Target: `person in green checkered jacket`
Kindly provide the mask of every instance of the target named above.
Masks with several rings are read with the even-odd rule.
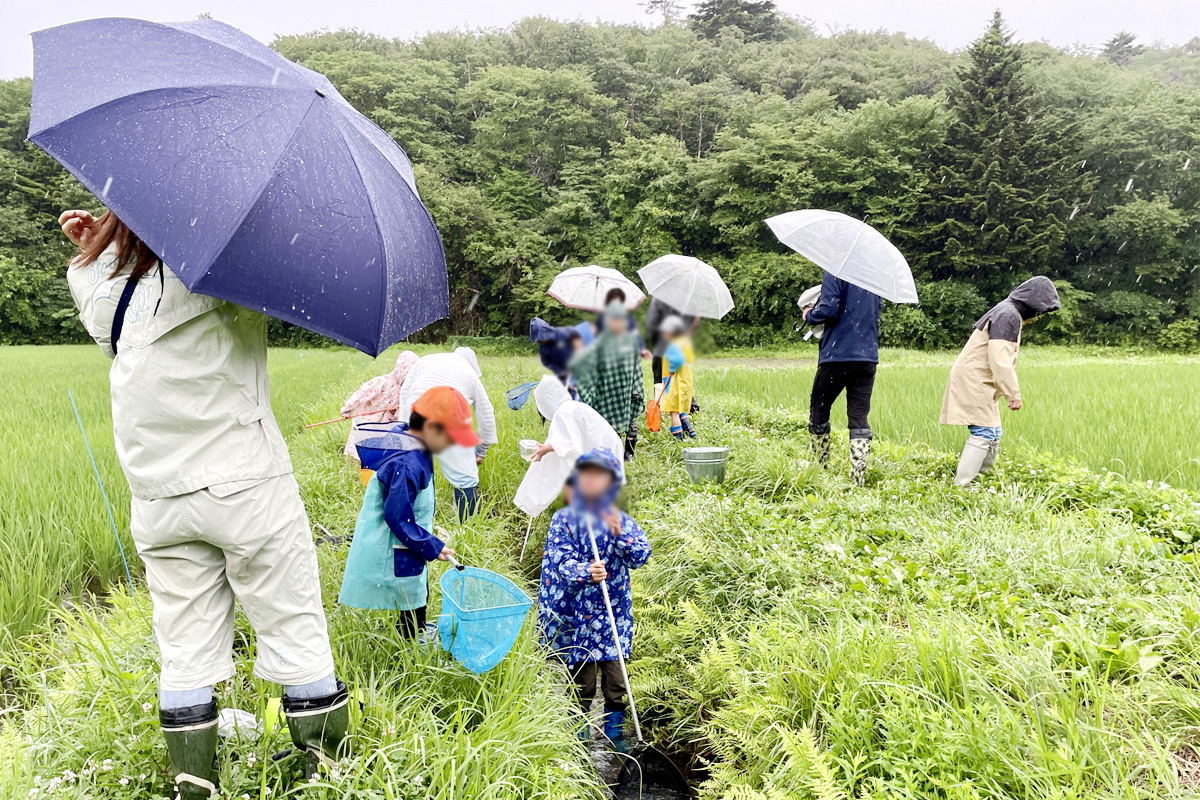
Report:
[[[596,410],[619,434],[625,437],[625,461],[633,459],[637,438],[638,420],[645,406],[639,335],[629,329],[627,312],[620,300],[613,300],[606,309],[604,317],[604,328],[593,344],[574,357],[569,366],[582,402]]]

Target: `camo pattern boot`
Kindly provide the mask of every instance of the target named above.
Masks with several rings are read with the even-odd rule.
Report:
[[[818,464],[825,465],[828,461],[830,457],[831,437],[829,432],[819,434],[810,432],[810,443],[814,458]]]
[[[871,438],[852,438],[850,442],[850,475],[855,485],[860,487],[864,486],[869,460]]]

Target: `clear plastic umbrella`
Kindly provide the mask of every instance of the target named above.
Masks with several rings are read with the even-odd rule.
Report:
[[[600,313],[604,310],[606,294],[616,287],[624,291],[626,309],[635,310],[647,297],[635,283],[615,269],[592,265],[567,269],[557,275],[546,293],[569,308]]]
[[[719,319],[733,309],[734,303],[728,288],[714,267],[696,258],[668,253],[639,270],[638,274],[651,295],[670,306],[680,315]]]
[[[895,303],[918,303],[918,296],[911,270],[901,252],[877,230],[861,221],[841,213],[827,210],[806,209],[786,213],[764,220],[780,241],[837,277]]]

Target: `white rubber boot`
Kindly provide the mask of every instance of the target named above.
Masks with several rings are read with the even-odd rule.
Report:
[[[999,456],[1001,447],[1000,441],[989,441],[989,447],[988,452],[984,459],[980,469],[980,473],[985,473],[991,470]]]
[[[966,486],[982,471],[984,463],[991,450],[989,440],[973,435],[967,438],[959,462],[954,482],[957,486]]]

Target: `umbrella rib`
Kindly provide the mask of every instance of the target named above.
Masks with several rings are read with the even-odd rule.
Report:
[[[343,129],[344,140],[352,163],[355,167],[367,198],[367,203],[371,213],[372,221],[376,229],[383,251],[383,258],[384,262],[382,266],[379,305],[378,326],[376,330],[374,348],[381,341],[386,315],[387,293],[389,278],[389,262],[386,239],[380,226],[379,221],[371,191],[364,176],[353,146],[350,143],[350,138]],[[333,122],[340,130],[342,121],[338,119]],[[380,353],[374,352],[372,357],[377,357]]]
[[[261,198],[278,174],[278,168],[280,163],[293,144],[303,128],[304,122],[312,111],[317,97],[314,92],[314,101],[310,103],[287,142],[280,150],[263,183],[253,195],[253,199],[246,207],[236,223],[231,229],[230,236],[237,232],[242,226]],[[206,268],[205,273],[198,278],[193,287],[188,288],[192,291],[199,290],[209,273]]]
[[[207,90],[226,89],[241,89],[248,88],[243,85],[234,83],[205,83],[194,86],[187,86],[183,87],[171,86],[154,87],[128,93],[82,109],[63,119],[59,120],[53,124],[35,131],[31,128],[26,137],[31,141],[38,137],[52,132],[65,124],[86,114],[97,112],[109,106],[135,98],[155,93],[175,91],[181,89],[188,89],[202,92]],[[303,91],[299,88],[285,87],[272,87],[265,86],[250,88],[269,89],[280,92],[295,93],[306,96],[312,93],[315,97],[315,92]]]

